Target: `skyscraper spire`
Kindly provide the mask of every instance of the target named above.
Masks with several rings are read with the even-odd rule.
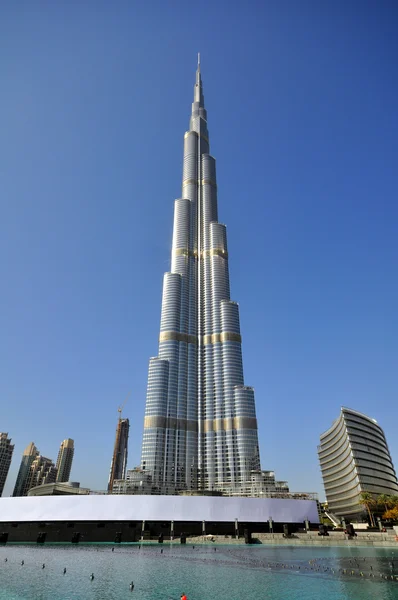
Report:
[[[200,57],[200,53],[198,53],[198,61],[196,73],[196,79],[194,93],[194,105],[197,104],[196,108],[200,108],[198,107],[204,108],[204,104],[203,89],[201,76]],[[194,106],[193,109],[194,111]]]
[[[230,299],[227,238],[226,227],[218,222],[216,170],[215,160],[209,153],[209,137],[200,68],[199,54],[189,130],[185,133],[182,187],[182,197],[175,201],[171,270],[164,278],[158,357],[150,358],[141,467],[151,474],[154,485],[164,493],[187,489],[214,489],[239,491],[249,484],[252,471],[259,471],[260,464],[253,388],[244,386],[238,304]]]

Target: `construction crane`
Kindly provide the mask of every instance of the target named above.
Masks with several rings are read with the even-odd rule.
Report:
[[[116,434],[114,448],[110,472],[108,483],[108,492],[112,491],[114,479],[118,477],[118,472],[122,469],[123,477],[125,472],[127,461],[127,445],[125,449],[124,448],[123,456],[121,456],[120,442],[120,438],[122,429],[122,412],[125,405],[131,393],[130,391],[126,397],[122,405],[117,408],[119,414],[117,426],[116,430]],[[127,437],[128,435],[128,420],[127,422]],[[120,465],[120,460],[122,462]]]
[[[124,407],[127,402],[127,401],[131,394],[131,390],[127,395],[122,405],[119,406],[117,410],[118,410],[119,416],[119,421],[120,421],[122,416],[122,412]]]

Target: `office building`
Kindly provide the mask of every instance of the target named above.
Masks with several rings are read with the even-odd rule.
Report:
[[[126,475],[128,452],[129,421],[129,419],[119,417],[116,432],[114,448],[108,482],[108,491],[112,493],[113,487],[114,479],[124,479]]]
[[[339,517],[356,518],[366,511],[360,501],[360,495],[364,492],[370,492],[375,498],[380,494],[394,495],[398,494],[398,482],[384,433],[377,421],[357,411],[343,407],[338,419],[333,423],[332,427],[320,436],[320,444],[318,448],[319,459],[329,512]]]
[[[239,315],[239,305],[230,298],[229,263],[226,226],[218,221],[216,162],[210,152],[208,127],[199,61],[197,71],[189,130],[185,133],[181,199],[175,200],[171,268],[164,276],[158,356],[150,358],[141,462],[141,468],[150,474],[154,485],[166,494],[181,490],[225,490],[236,492],[250,484],[252,472],[260,471],[260,461],[254,391],[244,383]]]
[[[9,470],[12,458],[14,447],[11,443],[11,439],[8,437],[8,433],[0,433],[0,496],[2,495],[7,477]]]
[[[65,439],[61,444],[60,449],[58,455],[56,466],[57,470],[57,483],[69,482],[71,469],[74,453],[74,441],[71,439]]]
[[[38,450],[32,441],[25,449],[23,453],[21,462],[16,482],[13,493],[13,497],[20,496],[26,496],[29,488],[28,488],[30,472],[30,468],[34,460],[39,454]]]

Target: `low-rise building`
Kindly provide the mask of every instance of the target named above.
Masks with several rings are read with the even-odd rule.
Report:
[[[30,496],[46,496],[69,495],[86,495],[90,494],[90,489],[86,488],[81,488],[79,482],[57,482],[53,483],[48,483],[39,485],[31,488],[27,495]]]

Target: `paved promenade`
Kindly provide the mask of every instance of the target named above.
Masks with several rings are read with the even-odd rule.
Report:
[[[338,532],[330,531],[327,537],[321,536],[315,531],[304,533],[297,533],[288,538],[283,537],[283,534],[252,533],[252,538],[254,543],[260,543],[265,545],[330,546],[358,546],[381,547],[390,547],[398,549],[398,542],[396,539],[396,534],[394,530],[389,530],[385,533],[379,532],[374,532],[358,531],[356,537],[350,538],[342,532]],[[187,538],[187,544],[244,544],[244,537],[237,539],[231,536],[201,536],[193,538]],[[179,538],[175,538],[174,543],[180,543]]]

